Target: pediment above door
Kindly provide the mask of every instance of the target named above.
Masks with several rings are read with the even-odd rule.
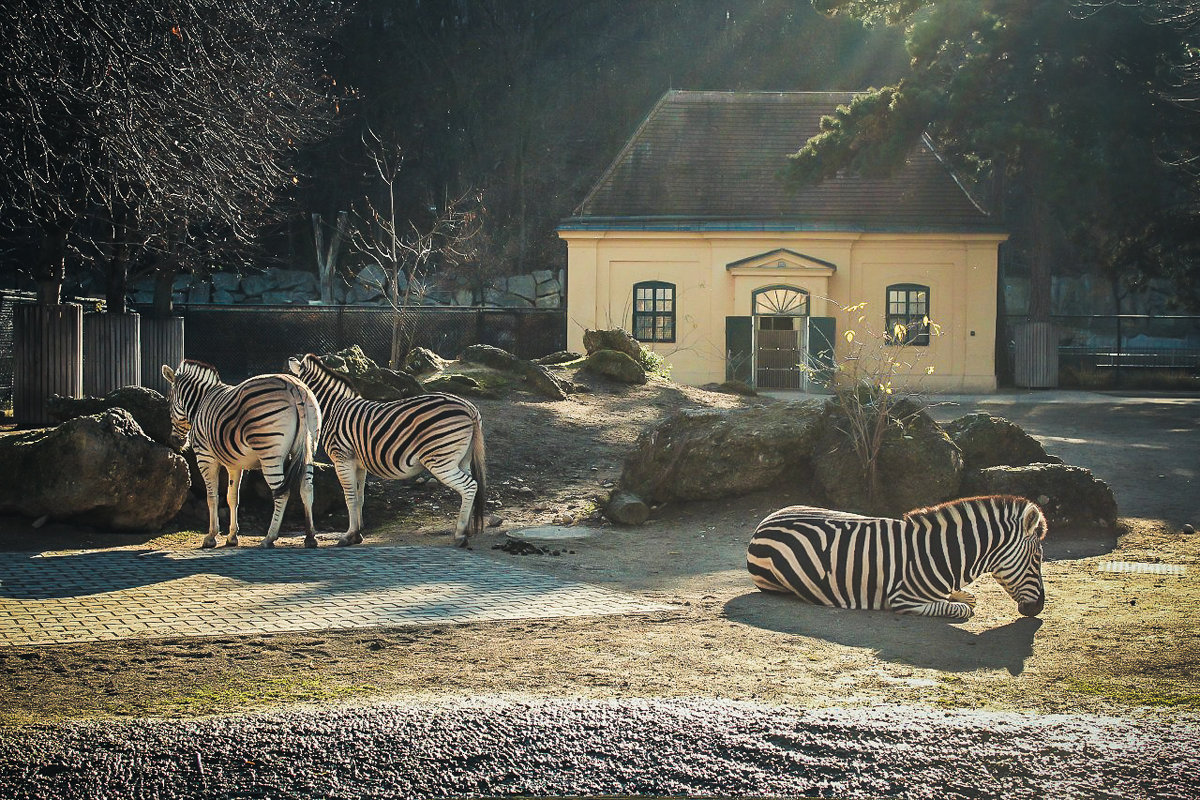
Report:
[[[785,274],[789,273],[817,277],[831,277],[836,270],[836,266],[832,263],[784,248],[780,248],[726,264],[727,271],[731,274]]]

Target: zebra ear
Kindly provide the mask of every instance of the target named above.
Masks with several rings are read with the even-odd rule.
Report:
[[[294,357],[288,357],[288,368],[291,373],[297,376],[301,376],[301,364],[299,360]]]
[[[176,373],[170,366],[164,364],[161,369],[163,377],[172,385],[175,383]]]

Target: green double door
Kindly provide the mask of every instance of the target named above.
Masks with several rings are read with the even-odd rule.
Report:
[[[831,317],[815,317],[796,315],[757,315],[726,317],[726,367],[727,379],[745,382],[759,389],[808,390],[814,377],[820,378],[822,373],[833,366],[833,345],[835,333],[835,319]]]

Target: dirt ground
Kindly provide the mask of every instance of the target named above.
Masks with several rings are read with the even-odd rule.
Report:
[[[485,419],[492,511],[504,521],[471,542],[478,555],[653,598],[675,609],[654,615],[378,629],[204,639],[166,639],[36,648],[0,648],[0,726],[80,718],[202,715],[293,704],[364,703],[395,697],[430,699],[483,695],[582,698],[651,697],[715,697],[808,707],[886,703],[931,704],[942,707],[1126,714],[1200,712],[1200,535],[1179,532],[1196,505],[1195,483],[1200,432],[1196,401],[1139,406],[1099,403],[1083,408],[1037,403],[985,410],[1017,420],[1069,463],[1091,468],[1113,485],[1123,512],[1120,528],[1051,533],[1044,572],[1048,598],[1040,618],[1024,618],[990,576],[976,582],[977,614],[962,625],[877,612],[817,608],[755,591],[744,569],[744,549],[758,520],[781,506],[815,499],[806,486],[786,486],[754,496],[659,508],[645,526],[624,529],[602,523],[595,507],[619,476],[622,460],[640,431],[672,411],[688,406],[731,407],[770,398],[743,398],[655,381],[644,387],[618,388],[578,377],[591,388],[560,402],[544,401],[511,386],[503,399],[477,401]],[[366,543],[447,546],[458,497],[442,486],[371,482],[366,509]],[[52,523],[34,531],[27,519],[0,517],[0,549],[66,550],[105,547],[198,547],[202,535],[196,522],[157,536],[116,535]],[[569,513],[591,534],[544,553],[519,555],[500,548],[509,530],[550,523]],[[1102,561],[1183,564],[1185,576],[1100,571]],[[330,544],[345,524],[345,510],[321,520],[322,545]],[[934,416],[948,420],[968,407],[939,406]],[[244,535],[266,525],[259,519],[243,522]]]

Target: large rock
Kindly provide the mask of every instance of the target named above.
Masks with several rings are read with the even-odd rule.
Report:
[[[623,352],[609,349],[603,349],[590,353],[582,366],[584,370],[621,383],[644,385],[647,381],[647,371],[633,358]]]
[[[589,355],[602,350],[615,350],[625,354],[635,361],[640,359],[642,347],[628,332],[620,328],[605,330],[585,330],[583,338],[584,348]]]
[[[405,370],[412,375],[421,375],[435,373],[445,368],[447,362],[436,353],[424,347],[415,347],[409,353],[405,360]]]
[[[982,495],[1012,495],[1024,497],[1038,503],[1045,512],[1050,529],[1096,525],[1107,527],[1115,524],[1119,511],[1111,488],[1085,468],[1060,464],[1033,464],[1018,467],[998,466],[969,473],[964,478],[961,491],[963,496]]]
[[[121,530],[156,530],[176,515],[186,499],[189,482],[188,465],[182,456],[150,439],[127,410],[116,408],[97,414],[75,418],[55,427],[0,437],[0,473],[6,477],[0,484],[0,510]]]
[[[564,400],[568,395],[569,385],[554,375],[542,365],[522,359],[507,351],[490,345],[477,344],[467,347],[460,356],[460,360],[467,363],[478,363],[496,370],[512,372],[522,377],[533,392],[549,399]]]
[[[900,399],[892,406],[893,420],[886,428],[876,460],[876,494],[872,497],[863,461],[847,431],[852,429],[837,399],[831,399],[824,407],[820,434],[812,455],[813,470],[831,506],[836,509],[873,514],[898,515],[915,508],[931,505],[957,496],[963,474],[963,458],[957,446],[925,411],[910,401]]]
[[[488,388],[469,376],[453,373],[440,375],[428,381],[425,385],[429,391],[443,392],[464,397],[478,397],[496,399],[500,396],[496,391]]]
[[[786,482],[795,483],[811,479],[809,458],[822,414],[819,400],[770,404],[730,410],[683,410],[642,434],[624,466],[620,482],[621,488],[651,502],[707,499],[745,494]]]
[[[366,356],[357,344],[339,352],[320,356],[321,362],[336,372],[346,376],[362,397],[372,400],[387,401],[410,397],[426,393],[425,387],[414,377],[406,373],[382,367]]]
[[[998,466],[1024,466],[1037,463],[1062,463],[1061,459],[1047,454],[1041,443],[1010,421],[984,412],[961,416],[942,427],[959,448],[963,456],[965,469],[969,471]]]
[[[122,408],[129,412],[145,434],[159,444],[174,447],[168,402],[164,395],[154,389],[138,386],[126,386],[114,390],[102,398],[90,397],[79,399],[54,395],[47,402],[47,409],[51,417],[57,421],[63,422],[80,417],[98,414],[113,408]]]

